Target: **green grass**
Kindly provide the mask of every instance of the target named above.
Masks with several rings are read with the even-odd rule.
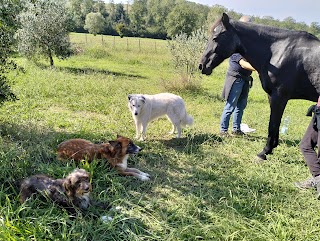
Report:
[[[210,77],[202,76],[199,89],[175,92],[184,98],[188,111],[195,119],[194,126],[184,130],[182,139],[173,139],[168,133],[171,127],[169,122],[163,118],[149,125],[146,142],[135,142],[144,148],[141,154],[129,158],[129,164],[151,174],[153,178],[148,182],[142,182],[132,177],[122,177],[104,163],[78,164],[92,173],[93,197],[123,208],[122,213],[114,214],[113,222],[105,223],[88,215],[80,215],[75,219],[70,218],[65,211],[52,204],[45,204],[36,199],[21,205],[18,200],[16,181],[33,174],[42,173],[58,178],[64,176],[76,167],[75,163],[58,161],[55,154],[58,143],[69,138],[78,137],[96,141],[106,141],[114,139],[119,134],[133,138],[135,134],[134,123],[127,106],[127,95],[131,93],[144,93],[153,94],[166,91],[162,81],[175,81],[177,77],[171,63],[171,57],[166,47],[166,41],[140,39],[141,49],[136,44],[139,40],[134,38],[125,39],[104,36],[103,45],[100,36],[87,36],[87,44],[84,35],[72,34],[71,39],[80,49],[80,53],[64,61],[55,60],[56,68],[50,68],[46,62],[35,64],[21,58],[17,59],[18,64],[25,69],[25,73],[12,73],[12,88],[19,97],[18,101],[5,103],[0,109],[0,240],[164,240],[168,241],[189,240],[257,240],[275,241],[280,240],[317,240],[320,233],[319,221],[320,203],[314,197],[314,191],[298,191],[291,183],[308,177],[309,173],[299,150],[299,142],[310,120],[305,114],[310,102],[302,100],[290,101],[284,114],[291,117],[288,135],[280,135],[280,144],[266,162],[259,164],[254,163],[255,156],[265,145],[270,111],[267,98],[256,75],[250,94],[248,106],[245,111],[243,122],[258,130],[249,136],[237,138],[222,138],[218,137],[220,116],[225,103],[220,98],[227,62],[218,67]],[[93,213],[108,215],[108,211],[93,209]]]

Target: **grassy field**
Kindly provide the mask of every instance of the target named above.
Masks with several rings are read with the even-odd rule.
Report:
[[[22,58],[16,60],[25,71],[12,73],[12,87],[20,100],[6,103],[0,109],[0,240],[131,240],[156,240],[160,241],[199,240],[252,240],[256,241],[319,240],[320,203],[314,197],[314,191],[302,191],[295,188],[292,182],[307,178],[309,174],[299,149],[299,142],[310,120],[305,114],[310,102],[302,100],[290,101],[283,115],[291,118],[288,135],[280,135],[280,144],[266,162],[259,164],[254,162],[256,154],[262,150],[266,141],[268,121],[270,113],[267,98],[256,75],[250,94],[248,106],[245,112],[243,122],[256,129],[255,133],[239,138],[220,138],[218,134],[220,117],[224,104],[220,97],[227,66],[226,62],[217,68],[211,76],[203,76],[197,89],[174,91],[163,88],[179,78],[175,73],[165,41],[144,39],[104,37],[103,42],[100,36],[72,34],[71,39],[80,53],[64,61],[55,60],[56,68],[50,68],[46,62],[34,63]],[[146,183],[133,178],[120,176],[103,162],[83,163],[78,165],[92,173],[93,198],[109,202],[114,206],[122,206],[122,212],[113,214],[105,210],[90,210],[99,215],[114,215],[113,221],[106,223],[89,215],[81,215],[73,219],[63,210],[52,204],[45,204],[35,198],[22,205],[19,202],[16,181],[33,174],[42,173],[58,178],[66,175],[76,167],[75,163],[57,161],[56,148],[61,141],[75,137],[85,138],[94,142],[113,140],[119,134],[132,138],[135,134],[134,123],[127,106],[127,95],[131,93],[144,93],[153,94],[170,90],[184,98],[189,113],[194,117],[195,123],[191,128],[184,129],[183,138],[174,140],[168,133],[171,127],[165,117],[150,124],[145,142],[135,142],[144,149],[141,153],[129,158],[129,164],[151,174],[153,178]]]

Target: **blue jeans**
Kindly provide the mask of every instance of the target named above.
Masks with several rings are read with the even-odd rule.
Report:
[[[244,110],[246,108],[249,90],[249,85],[248,81],[242,80],[244,79],[238,78],[233,84],[231,89],[227,100],[221,117],[220,127],[220,131],[228,131],[229,124],[230,118],[233,112],[233,131],[240,130],[240,125],[241,123]]]

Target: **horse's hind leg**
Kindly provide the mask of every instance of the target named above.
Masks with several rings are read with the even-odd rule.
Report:
[[[268,137],[266,145],[263,150],[263,151],[258,154],[258,158],[262,160],[266,160],[268,154],[272,154],[272,150],[278,145],[279,139],[279,129],[281,121],[282,116],[285,108],[288,101],[288,99],[283,97],[276,94],[272,94],[274,95],[268,96],[271,110],[269,122],[268,133]]]

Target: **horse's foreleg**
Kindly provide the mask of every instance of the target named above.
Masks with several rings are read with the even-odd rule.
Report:
[[[269,99],[270,109],[271,109],[269,122],[267,143],[262,152],[260,152],[257,156],[261,159],[265,160],[267,159],[266,155],[271,154],[272,154],[273,147],[274,148],[278,145],[279,139],[279,129],[281,121],[282,116],[285,108],[288,101],[288,99],[278,95],[272,94],[274,95],[269,95]]]

